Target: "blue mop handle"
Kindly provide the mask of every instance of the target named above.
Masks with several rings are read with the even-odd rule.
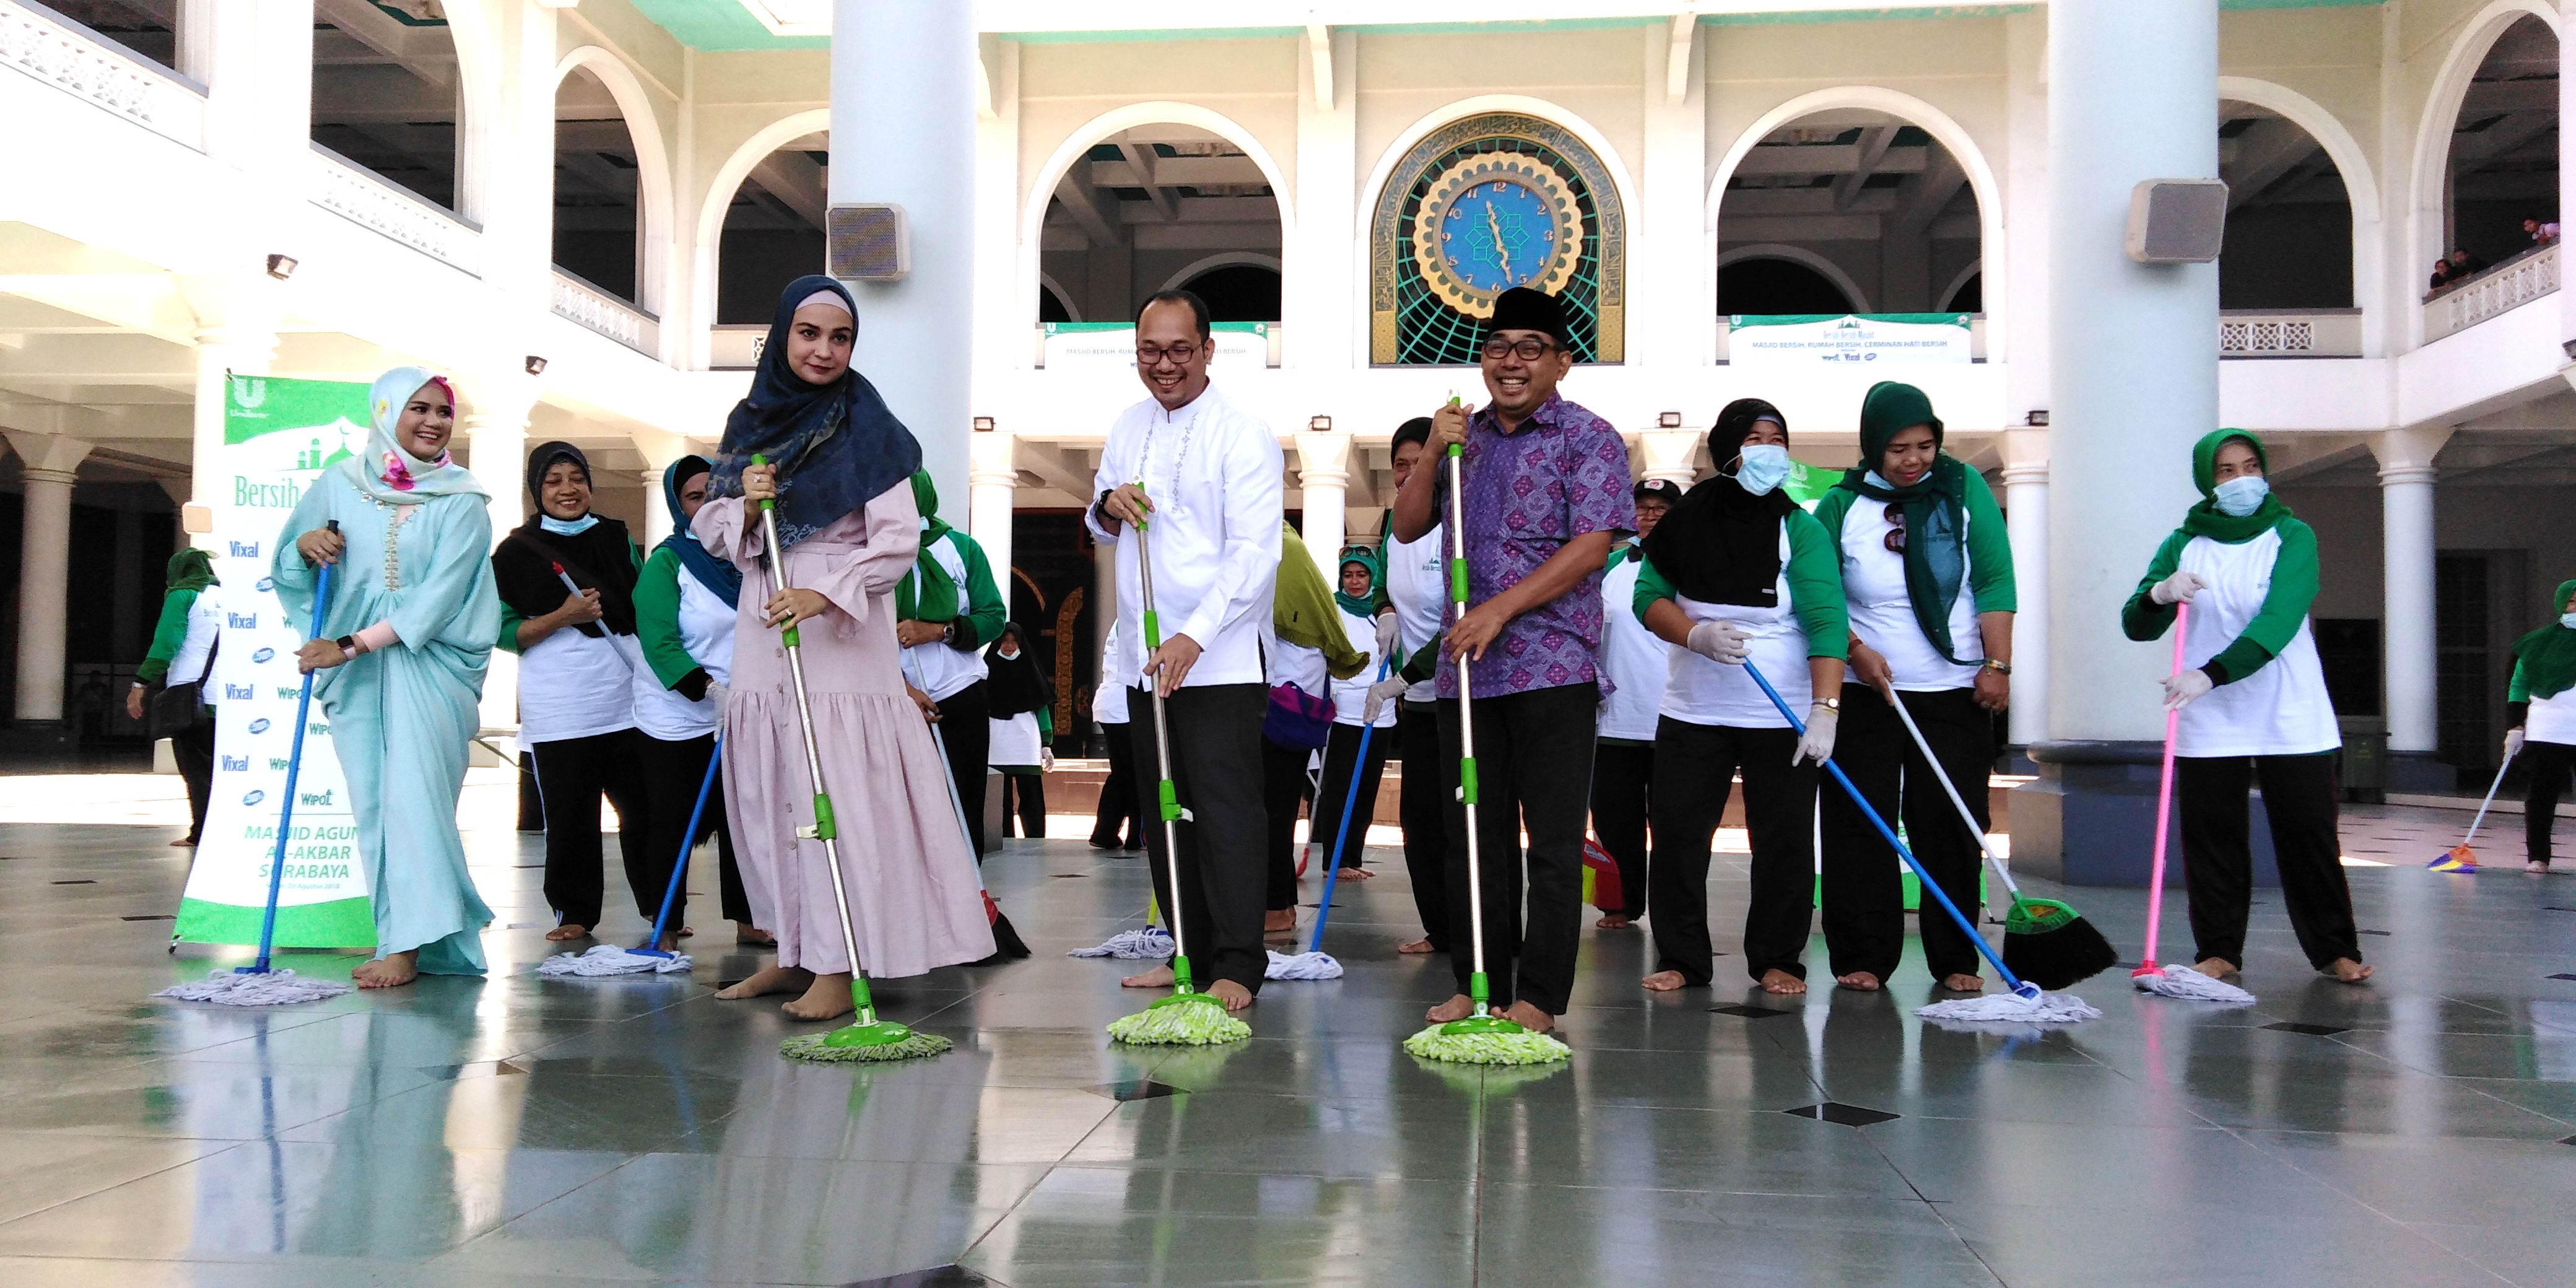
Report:
[[[281,893],[284,862],[290,838],[291,818],[294,806],[315,676],[310,670],[303,675],[271,867],[257,958],[252,968],[236,968],[236,973],[259,974],[270,973],[274,930]],[[329,591],[334,565],[325,563],[318,571],[308,639],[321,638],[329,605]],[[339,526],[335,519],[326,525],[335,534]]]
[[[1345,790],[1345,796],[1335,843],[1332,849],[1316,921],[1307,952],[1319,953],[1322,936],[1332,903],[1332,896],[1356,801],[1358,783],[1376,724],[1363,721],[1363,730]],[[1382,662],[1378,679],[1381,683],[1391,671],[1394,658],[1390,656]]]
[[[704,809],[720,769],[723,734],[719,729],[710,756],[710,761],[692,810],[671,877],[648,938],[636,951],[642,955],[669,956],[659,946],[678,893],[685,881],[689,857],[696,844]]]
[[[1929,873],[1858,790],[1837,763],[1828,758],[1823,766],[1917,877],[1922,891],[1934,899],[1998,973],[2011,992],[2024,997],[2038,997],[2040,989],[2023,981],[2006,966],[1974,924],[1965,917]],[[1803,735],[1806,728],[1756,666],[1749,661],[1742,665],[1794,730]]]

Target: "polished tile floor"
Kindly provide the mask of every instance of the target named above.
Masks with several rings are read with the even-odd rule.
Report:
[[[775,1053],[791,1026],[769,1004],[717,1004],[708,986],[753,966],[701,898],[694,978],[541,982],[535,838],[472,835],[477,879],[495,906],[494,975],[257,1014],[144,1000],[208,961],[162,951],[185,862],[157,827],[0,824],[0,1285],[968,1284],[1703,1284],[2576,1285],[2576,878],[2424,873],[2460,816],[2389,809],[2348,818],[2353,883],[2378,983],[2346,990],[2305,971],[2270,891],[2261,895],[2248,978],[2262,1004],[2240,1012],[2134,997],[2116,971],[2082,988],[2107,1016],[2070,1032],[1950,1033],[1912,1018],[1927,984],[1911,962],[1891,997],[1823,994],[1780,1006],[1740,987],[1647,998],[1640,935],[1586,930],[1569,1066],[1493,1075],[1416,1063],[1396,1043],[1449,988],[1437,965],[1391,951],[1414,928],[1400,870],[1340,889],[1329,945],[1350,969],[1340,982],[1272,984],[1252,1016],[1256,1039],[1226,1051],[1112,1050],[1099,1025],[1139,1003],[1116,987],[1119,964],[1061,956],[1138,920],[1146,889],[1139,860],[1066,841],[1016,842],[987,871],[1036,958],[885,986],[888,1010],[958,1042],[946,1058],[878,1069],[792,1065]],[[2138,892],[2080,890],[2078,902],[2132,951],[2144,916]],[[1713,879],[1721,923],[1741,915],[1744,856],[1731,853]],[[298,970],[345,974],[352,958],[304,954]]]

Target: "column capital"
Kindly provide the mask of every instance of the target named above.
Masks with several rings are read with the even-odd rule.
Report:
[[[93,443],[58,434],[35,433],[14,429],[0,431],[23,462],[25,477],[33,481],[71,483],[77,467],[95,448]]]
[[[1349,434],[1336,431],[1309,431],[1294,434],[1301,485],[1346,486],[1349,480],[1352,440]]]
[[[2004,476],[2009,480],[2014,478],[2016,470],[2037,469],[2035,481],[2045,481],[2048,462],[2051,455],[2050,430],[2045,428],[2007,429],[1999,438]]]
[[[1698,470],[1698,453],[1705,439],[1704,431],[1689,429],[1656,429],[1641,432],[1638,436],[1638,455],[1643,463],[1643,478],[1668,480],[1688,488],[1696,477]]]
[[[2380,466],[2379,476],[2384,484],[2433,481],[2436,456],[2456,430],[2449,426],[2418,426],[2383,431],[2369,438],[2369,447]]]
[[[969,472],[968,479],[970,488],[994,487],[1014,490],[1019,485],[1015,436],[999,431],[982,431],[970,434],[968,441]]]

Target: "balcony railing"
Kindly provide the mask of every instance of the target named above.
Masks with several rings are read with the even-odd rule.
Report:
[[[2533,248],[2493,266],[2425,302],[2424,339],[2429,343],[2553,293],[2559,289],[2559,248],[2557,242]]]
[[[196,150],[204,149],[205,91],[201,86],[30,0],[0,0],[0,65],[6,65]]]
[[[317,144],[313,146],[316,181],[314,202],[395,241],[420,251],[467,273],[479,276],[480,230],[471,223],[391,183]]]
[[[658,357],[659,345],[657,317],[609,294],[574,275],[557,269],[554,273],[551,297],[552,312],[647,356]]]
[[[2357,309],[2286,309],[2282,310],[2231,310],[2223,312],[2218,326],[2221,358],[2291,358],[2358,357],[2361,353],[2361,312]]]
[[[710,368],[716,370],[751,370],[757,368],[769,327],[765,324],[720,324],[710,328]]]

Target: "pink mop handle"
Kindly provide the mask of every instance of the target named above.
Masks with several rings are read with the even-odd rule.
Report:
[[[2158,973],[2157,955],[2160,935],[2160,918],[2174,782],[2179,709],[2167,710],[2151,868],[2150,893],[2144,957],[2136,974]],[[2177,676],[2183,671],[2188,602],[2177,603],[2172,673]]]

